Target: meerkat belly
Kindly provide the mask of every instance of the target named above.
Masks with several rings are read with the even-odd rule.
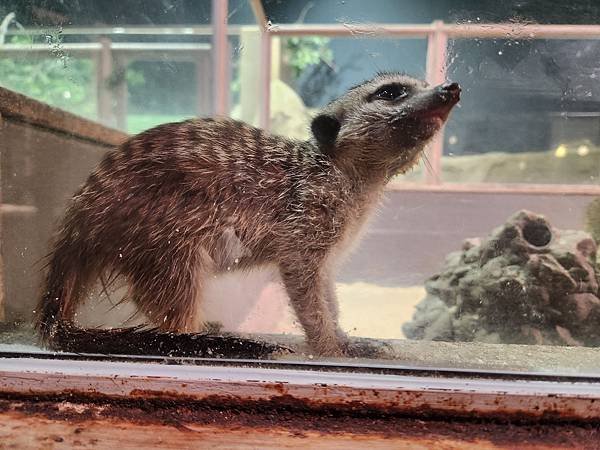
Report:
[[[247,259],[251,257],[252,254],[249,248],[243,244],[233,227],[226,227],[214,240],[214,245],[206,249],[214,264],[214,267],[217,272],[223,272],[235,270],[246,264]]]

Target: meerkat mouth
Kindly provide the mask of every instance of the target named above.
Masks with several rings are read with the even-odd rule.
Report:
[[[452,83],[441,85],[431,89],[416,108],[406,111],[401,112],[389,122],[393,125],[402,122],[406,128],[421,129],[435,131],[443,126],[453,108],[460,100],[461,87],[456,83]]]
[[[436,88],[435,89],[434,97],[431,106],[425,109],[418,114],[421,119],[430,119],[437,124],[441,125],[446,121],[451,110],[460,100],[461,87],[456,83],[452,83],[450,84],[445,84]]]

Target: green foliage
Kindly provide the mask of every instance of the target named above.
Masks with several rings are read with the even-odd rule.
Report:
[[[288,64],[291,66],[294,77],[298,78],[303,71],[309,66],[318,64],[322,61],[327,64],[331,65],[333,61],[333,55],[332,51],[329,47],[330,39],[321,37],[292,37],[285,41],[284,51],[286,55]]]
[[[97,95],[95,86],[94,61],[90,59],[78,58],[71,58],[64,49],[61,30],[51,30],[39,36],[13,36],[9,43],[23,46],[24,51],[7,54],[0,54],[0,85],[61,109],[86,117],[94,119],[97,113]],[[318,37],[286,38],[283,49],[286,61],[291,68],[293,77],[298,78],[305,69],[322,61],[328,64],[332,63],[333,55],[329,45],[329,39]],[[117,68],[107,81],[107,88],[113,89],[126,82],[131,94],[140,90],[140,95],[146,90],[149,82],[155,79],[164,80],[148,73],[148,67],[138,67],[134,63],[125,69]],[[28,52],[25,48],[35,43],[47,45],[48,52],[41,55]],[[131,129],[145,128],[149,119],[143,118],[137,121],[131,117],[134,123]],[[239,81],[236,76],[232,81],[231,89],[235,95],[239,89]]]
[[[177,114],[128,114],[127,119],[127,132],[131,134],[135,134],[153,127],[160,124],[167,123],[176,122],[189,119],[193,117],[193,115]]]
[[[96,112],[96,101],[92,86],[93,61],[86,59],[71,59],[62,48],[60,35],[48,35],[44,36],[48,49],[48,55],[43,57],[33,56],[26,51],[20,53],[15,57],[0,57],[0,84],[7,88],[21,93],[53,106],[87,117],[94,117]],[[11,40],[11,44],[22,44],[24,47],[33,43],[33,39],[26,36],[14,36]]]

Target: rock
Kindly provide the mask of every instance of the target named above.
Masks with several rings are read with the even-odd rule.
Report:
[[[271,129],[273,133],[295,139],[305,140],[309,138],[310,113],[300,97],[293,89],[283,82],[279,80],[273,80],[271,86]]]
[[[586,320],[590,315],[591,311],[600,311],[600,301],[596,295],[589,293],[582,293],[578,294],[573,294],[570,296],[568,301],[575,306],[575,313],[578,320]]]
[[[499,343],[600,346],[600,321],[599,274],[596,262],[597,245],[591,236],[584,231],[555,229],[544,217],[523,209],[512,216],[485,239],[467,239],[460,251],[449,254],[441,272],[430,277],[425,283],[426,297],[417,307],[412,321],[403,326],[404,334],[411,339],[495,342]]]

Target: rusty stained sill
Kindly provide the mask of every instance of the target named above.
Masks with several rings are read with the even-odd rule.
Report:
[[[47,360],[28,358],[0,359],[0,398],[24,397],[67,399],[87,401],[99,398],[133,402],[158,401],[237,408],[252,408],[259,404],[263,409],[308,411],[355,415],[376,414],[427,418],[500,419],[532,422],[549,421],[577,421],[600,423],[600,380],[553,381],[503,376],[478,378],[468,375],[447,377],[442,375],[399,375],[268,368],[222,366],[216,361],[210,366],[143,364],[128,362]]]
[[[274,414],[267,410],[259,411],[225,408],[196,408],[184,405],[146,403],[141,407],[104,403],[79,403],[71,401],[55,402],[44,400],[0,400],[0,438],[3,448],[64,448],[207,448],[226,449],[271,448],[360,449],[419,448],[467,449],[528,448],[593,448],[600,438],[598,427],[573,424],[524,424],[427,420],[392,417],[354,417],[335,415],[308,415],[293,410]]]
[[[264,411],[246,411],[238,409],[198,409],[183,406],[147,404],[140,408],[111,404],[63,402],[58,404],[42,400],[9,401],[0,399],[0,438],[3,448],[64,448],[158,448],[179,449],[183,448],[240,449],[256,448],[349,449],[430,448],[458,449],[537,448],[594,448],[600,437],[597,427],[572,424],[527,425],[523,424],[422,420],[403,418],[324,416],[308,415],[292,411],[275,414]]]

